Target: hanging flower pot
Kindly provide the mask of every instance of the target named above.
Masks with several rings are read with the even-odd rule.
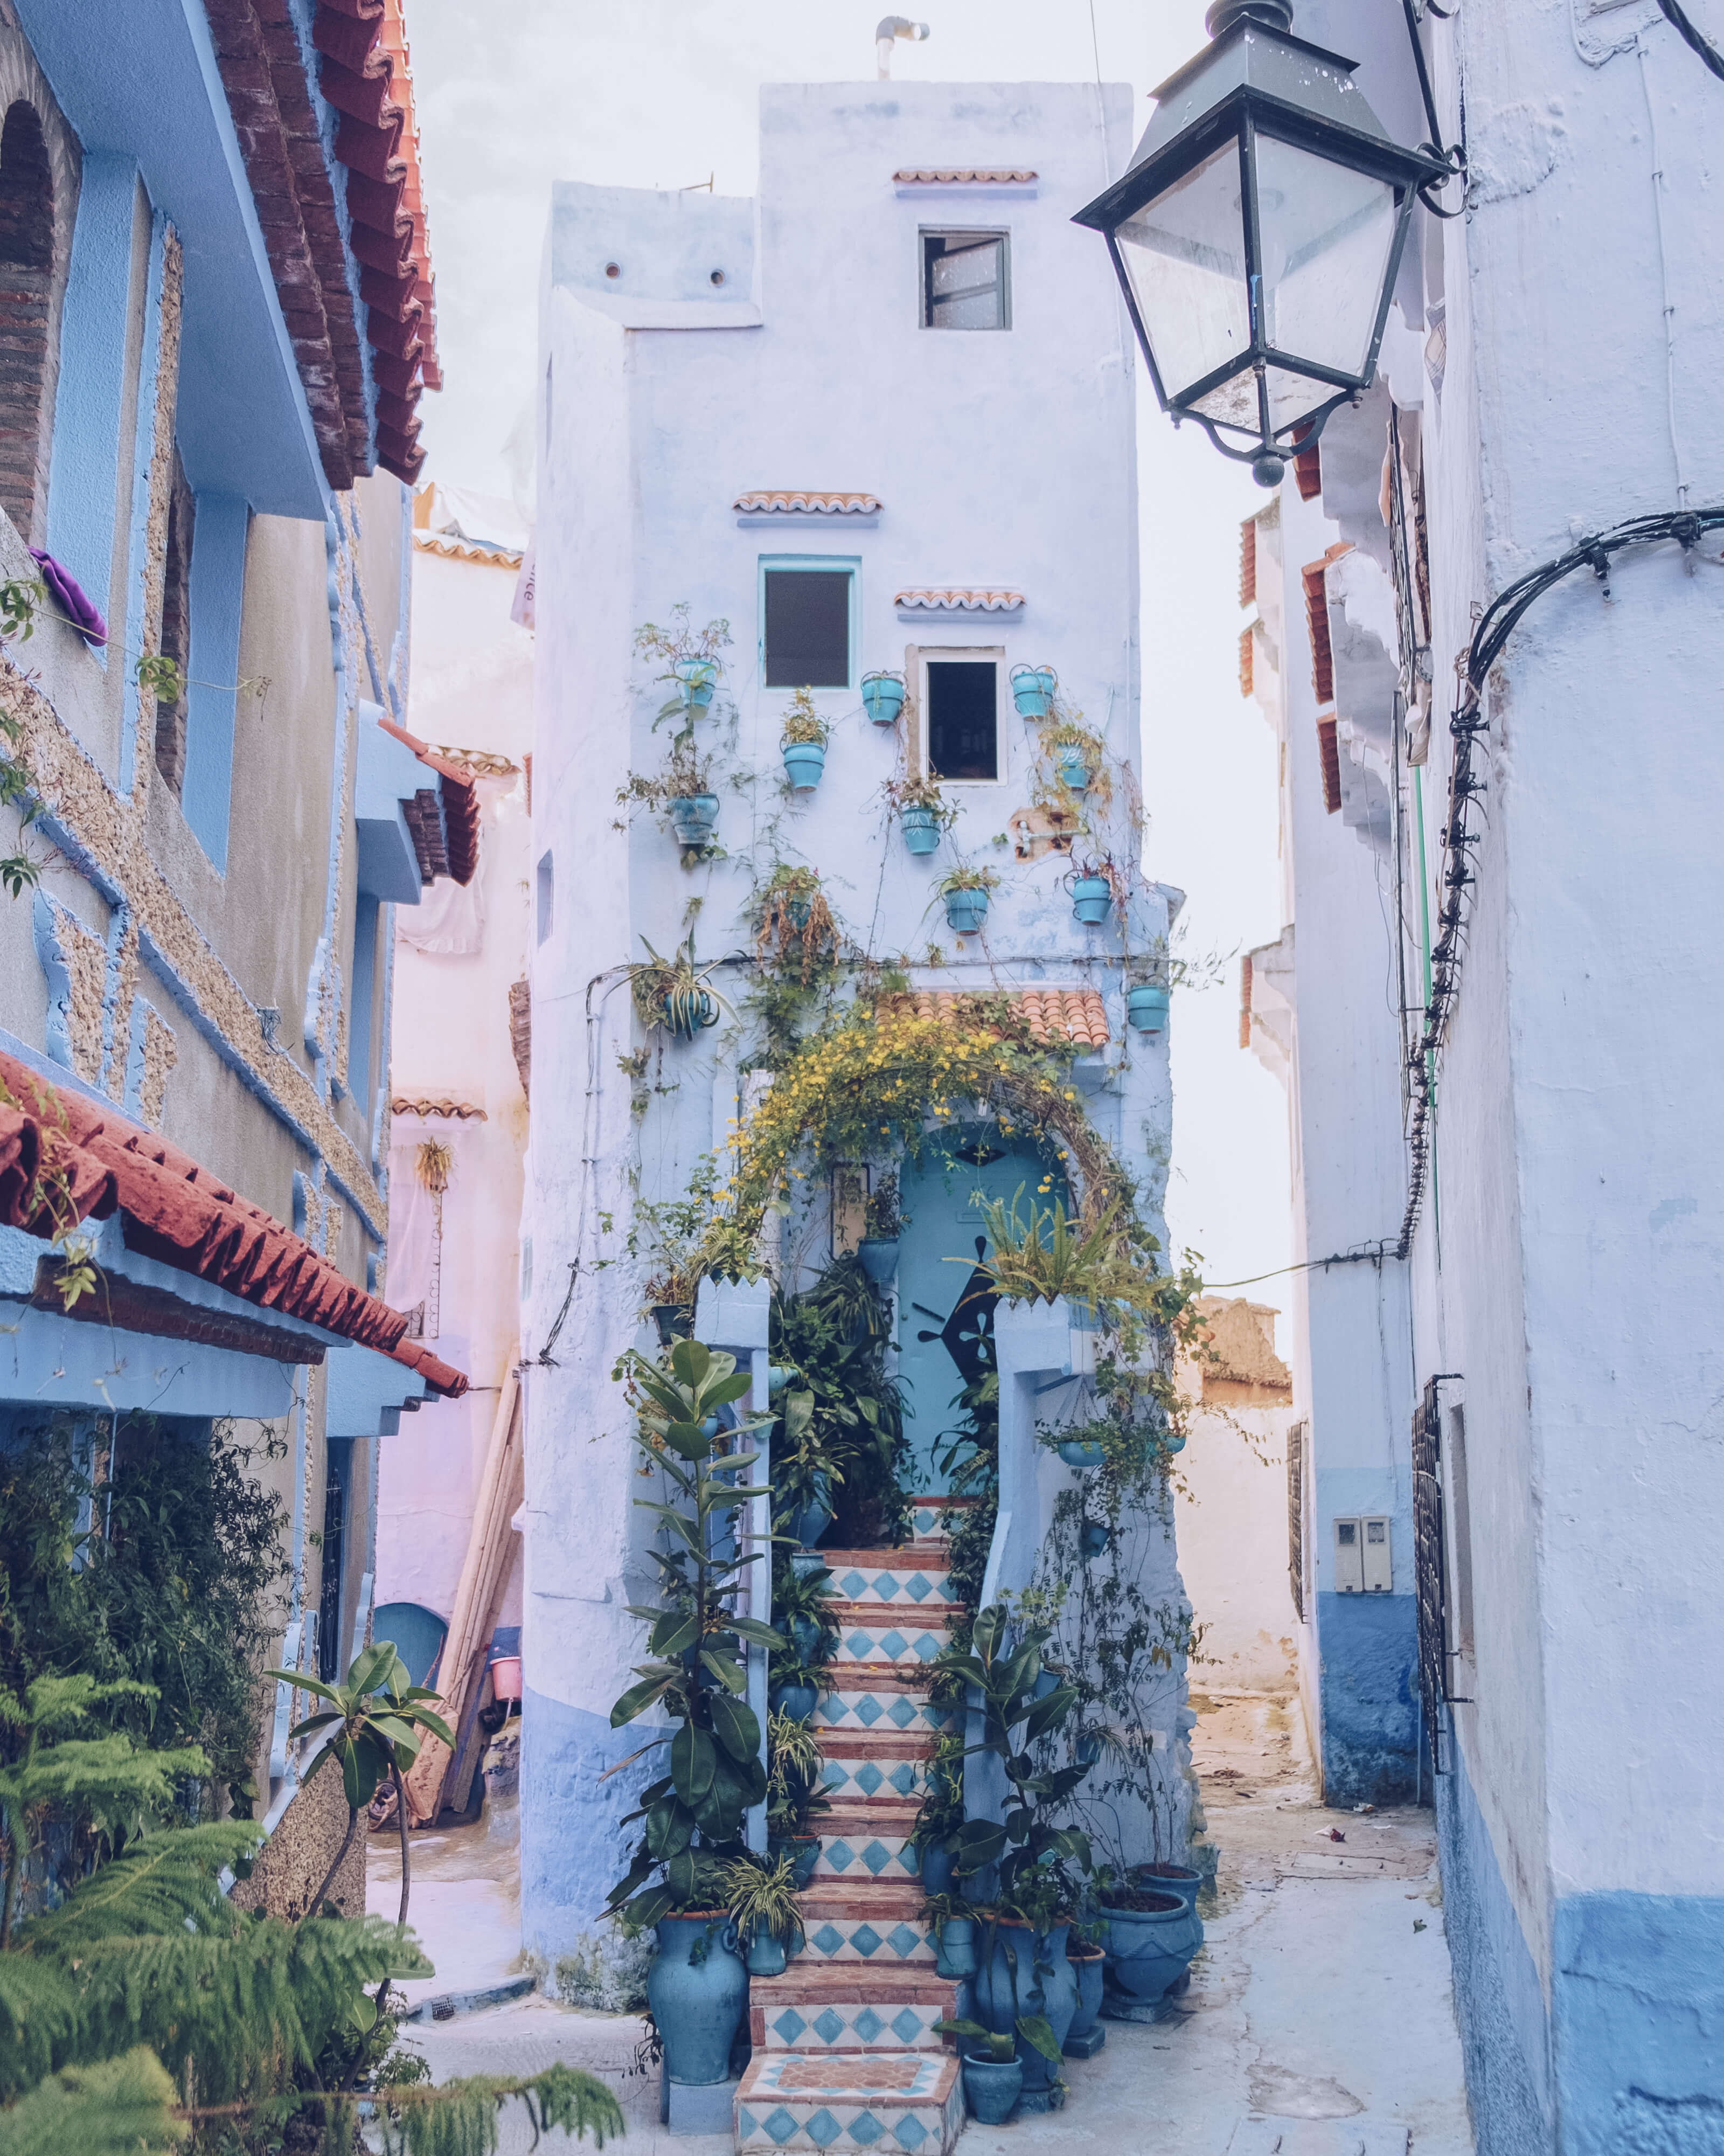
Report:
[[[1033,721],[1047,718],[1056,685],[1056,675],[1050,668],[1019,665],[1011,670],[1010,681],[1015,707],[1021,716]]]
[[[1088,759],[1081,750],[1073,747],[1060,749],[1056,760],[1056,767],[1061,782],[1071,793],[1080,793],[1087,790],[1095,774]]]
[[[857,1245],[857,1256],[869,1279],[878,1287],[885,1287],[895,1276],[898,1265],[900,1245],[898,1240],[865,1237]]]
[[[1126,998],[1126,1014],[1128,1021],[1134,1029],[1146,1034],[1163,1029],[1167,1024],[1169,1005],[1169,991],[1166,987],[1158,985],[1141,985],[1129,989]]]
[[[786,741],[782,745],[782,753],[787,775],[793,788],[801,790],[811,789],[817,786],[823,773],[826,751],[824,743],[803,741]]]
[[[865,675],[860,688],[865,709],[870,720],[879,726],[889,726],[895,723],[901,712],[906,700],[906,688],[903,675],[891,671],[875,671]]]
[[[900,810],[900,828],[907,850],[912,855],[926,855],[935,851],[939,843],[942,826],[938,812],[931,807],[911,805]]]
[[[1071,884],[1074,915],[1079,922],[1086,926],[1101,925],[1108,919],[1112,902],[1112,888],[1108,877],[1098,875],[1085,875],[1076,877]]]
[[[709,842],[713,835],[719,807],[718,797],[711,793],[672,796],[666,805],[678,843],[685,847],[700,847]]]
[[[685,700],[691,711],[703,711],[711,705],[715,692],[717,669],[716,661],[697,659],[685,659],[675,661],[672,670],[683,688]]]
[[[1057,1449],[1060,1457],[1066,1465],[1074,1468],[1086,1469],[1099,1467],[1104,1464],[1105,1455],[1102,1445],[1098,1441],[1066,1440],[1060,1443]]]
[[[1093,1559],[1105,1553],[1111,1543],[1111,1529],[1103,1522],[1085,1520],[1082,1522],[1080,1537],[1080,1551],[1085,1559]]]
[[[975,933],[983,927],[989,908],[989,894],[987,889],[972,886],[964,886],[947,890],[943,895],[948,926],[959,935]]]
[[[692,1040],[699,1030],[716,1024],[719,1014],[716,1001],[703,988],[689,987],[668,989],[661,1000],[665,1027],[674,1038]]]

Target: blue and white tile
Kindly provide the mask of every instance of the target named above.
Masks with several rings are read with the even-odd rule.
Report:
[[[920,1799],[927,1784],[929,1763],[926,1756],[847,1758],[828,1752],[823,1768],[823,1789],[829,1799]]]
[[[901,2087],[863,2088],[837,2061],[827,2075],[813,2061],[781,2052],[752,2061],[738,2090],[736,2110],[738,2156],[767,2156],[781,2150],[885,2152],[885,2156],[947,2156],[963,2122],[957,2061],[931,2054],[906,2056],[900,2073],[897,2061],[876,2060]]]
[[[804,1953],[811,1962],[861,1962],[888,1966],[932,1963],[936,1956],[933,1931],[902,1916],[883,1912],[875,1918],[852,1914],[824,1916],[811,1912],[804,1914],[807,1930]]]
[[[835,1598],[860,1605],[880,1604],[909,1609],[926,1604],[938,1604],[947,1600],[948,1576],[944,1566],[913,1564],[876,1567],[865,1564],[841,1563],[834,1567],[828,1590]]]
[[[843,1832],[822,1834],[820,1851],[812,1876],[818,1880],[857,1881],[880,1878],[898,1885],[920,1879],[918,1851],[906,1835]]]
[[[932,1734],[959,1727],[962,1711],[957,1705],[936,1706],[924,1695],[891,1689],[839,1690],[824,1695],[816,1710],[815,1722],[821,1728],[855,1732],[872,1731]]]
[[[903,2004],[835,2000],[809,2004],[806,2009],[790,2005],[767,2010],[764,2021],[767,2051],[793,2051],[803,2054],[875,2049],[883,2046],[906,2051],[943,2049],[943,2040],[935,2030],[948,2010],[941,2004]]]
[[[925,1668],[935,1660],[947,1643],[947,1635],[943,1625],[933,1627],[916,1624],[906,1613],[902,1623],[854,1624],[842,1627],[831,1666],[839,1671],[847,1666],[889,1665],[910,1670]]]

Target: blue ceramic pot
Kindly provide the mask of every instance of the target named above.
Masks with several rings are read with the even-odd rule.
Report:
[[[785,1837],[769,1837],[768,1857],[775,1865],[781,1858],[788,1856],[791,1861],[793,1876],[799,1892],[807,1887],[818,1861],[821,1845],[818,1836],[811,1835]]]
[[[1097,2023],[1102,2002],[1105,1956],[1103,1949],[1072,1946],[1068,1951],[1077,1985],[1078,2005],[1065,2040],[1068,2046],[1087,2037]]]
[[[1157,1892],[1147,1897],[1159,1905],[1152,1910],[1103,1909],[1108,1953],[1104,1994],[1128,2007],[1153,2008],[1188,1967],[1200,1944],[1200,1927],[1179,1896]]]
[[[814,1619],[807,1615],[798,1614],[791,1619],[792,1638],[797,1650],[805,1665],[811,1663],[819,1648],[821,1627]]]
[[[1013,668],[1010,680],[1015,707],[1019,715],[1028,719],[1040,720],[1047,716],[1056,680],[1052,670],[1024,666]]]
[[[1181,1899],[1188,1914],[1195,1917],[1195,1902],[1203,1883],[1203,1875],[1191,1868],[1171,1865],[1148,1864],[1130,1867],[1128,1875],[1134,1887],[1142,1892],[1162,1895],[1172,1895]],[[1198,1925],[1201,1938],[1201,1922]]]
[[[884,1287],[893,1279],[897,1268],[900,1246],[898,1239],[865,1238],[860,1240],[857,1246],[857,1255],[865,1274],[875,1286]]]
[[[685,701],[693,711],[705,711],[711,704],[716,685],[716,662],[698,660],[685,660],[675,663],[672,670],[683,688]]]
[[[782,754],[788,778],[793,788],[805,790],[817,786],[823,773],[826,752],[824,744],[806,742],[786,742],[782,745]]]
[[[1082,876],[1075,880],[1071,887],[1075,916],[1080,923],[1088,926],[1101,925],[1108,918],[1112,900],[1111,885],[1105,876]]]
[[[1080,750],[1061,750],[1057,758],[1057,768],[1061,781],[1071,793],[1082,793],[1087,789],[1093,774],[1088,761]]]
[[[952,1885],[955,1861],[952,1851],[931,1842],[920,1847],[918,1853],[919,1875],[926,1892],[930,1897],[948,1892]]]
[[[833,1517],[829,1504],[830,1487],[829,1478],[823,1472],[817,1472],[813,1480],[815,1496],[802,1512],[795,1526],[798,1539],[805,1548],[813,1546],[830,1525]]]
[[[679,843],[689,846],[703,844],[713,836],[719,805],[718,798],[711,794],[672,797],[667,805],[674,831]]]
[[[960,1981],[973,1977],[977,1971],[976,1921],[969,1918],[949,1918],[937,1928],[936,1974],[944,1979]]]
[[[1060,1443],[1058,1447],[1059,1456],[1069,1466],[1082,1469],[1098,1467],[1104,1464],[1105,1453],[1100,1442],[1067,1440]]]
[[[865,676],[861,686],[861,695],[867,716],[874,723],[883,726],[893,724],[900,714],[906,698],[906,685],[901,678],[890,673],[875,673]]]
[[[935,851],[939,843],[941,827],[937,814],[933,808],[923,806],[909,806],[900,811],[900,827],[907,850],[914,855],[926,855]]]
[[[769,1705],[794,1722],[804,1725],[812,1722],[818,1706],[819,1694],[818,1686],[812,1682],[792,1681],[774,1687],[769,1696]]]
[[[1111,1530],[1101,1522],[1085,1520],[1080,1528],[1080,1543],[1081,1553],[1086,1558],[1092,1559],[1105,1553],[1111,1543]]]
[[[986,889],[963,888],[949,891],[944,894],[946,911],[949,927],[958,934],[975,934],[981,927],[988,912],[989,894]]]
[[[1165,986],[1145,985],[1131,988],[1126,996],[1126,1014],[1129,1024],[1137,1031],[1147,1033],[1164,1029],[1167,1019],[1169,1004],[1169,991]]]
[[[731,2049],[746,2007],[749,1977],[738,1953],[736,1929],[725,1912],[665,1917],[656,1925],[657,1950],[647,1978],[648,1999],[662,2039],[669,2079],[683,2085],[709,2085],[727,2080]]]
[[[1044,1933],[1033,1933],[1028,1925],[1002,1922],[995,1929],[993,1954],[978,1968],[972,1983],[976,2019],[997,2034],[1014,2031],[1018,2016],[1041,2015],[1049,2023],[1056,2048],[1064,2045],[1077,2007],[1077,1981],[1067,1953],[1070,1923],[1058,1922]],[[1049,2094],[1060,2075],[1055,2064],[1018,2036],[1018,2054],[1024,2076],[1020,2102],[1026,2111],[1044,2112],[1049,2108]]]
[[[783,1943],[768,1933],[759,1933],[751,1939],[746,1956],[746,1965],[750,1976],[772,1978],[783,1974],[787,1965],[787,1957]]]
[[[787,914],[793,927],[799,931],[807,927],[812,914],[812,901],[808,897],[792,897],[787,903]]]
[[[1003,2125],[1010,2119],[1018,2103],[1023,2083],[1023,2069],[1018,2061],[997,2061],[983,2053],[980,2056],[967,2053],[962,2056],[962,2073],[966,2099],[970,2112],[978,2123],[993,2126]]]

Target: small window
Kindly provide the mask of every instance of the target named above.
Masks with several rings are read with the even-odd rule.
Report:
[[[922,233],[922,326],[951,330],[1003,330],[1010,327],[1007,234],[996,232]]]
[[[187,706],[186,680],[190,658],[190,577],[196,500],[187,483],[177,444],[173,447],[167,511],[160,651],[163,657],[173,662],[179,676],[177,693],[172,697],[156,696],[155,759],[161,777],[177,796],[182,790],[186,756]]]
[[[536,942],[542,947],[552,932],[554,911],[554,864],[552,853],[547,850],[539,860],[536,868]]]
[[[851,620],[853,572],[848,568],[768,568],[764,571],[764,684],[770,688],[844,688],[851,682]]]
[[[47,384],[51,288],[54,268],[54,194],[52,172],[40,118],[30,104],[19,100],[7,109],[0,131],[0,342],[6,361],[0,371],[0,501],[27,545],[34,536],[44,395]]]
[[[992,781],[998,779],[998,661],[970,656],[937,658],[930,655],[926,660],[926,753],[929,768],[944,780]]]

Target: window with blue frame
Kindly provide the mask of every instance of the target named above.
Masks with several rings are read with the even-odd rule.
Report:
[[[855,562],[810,557],[764,561],[762,565],[761,619],[762,680],[767,688],[846,688],[853,685],[857,569]]]

